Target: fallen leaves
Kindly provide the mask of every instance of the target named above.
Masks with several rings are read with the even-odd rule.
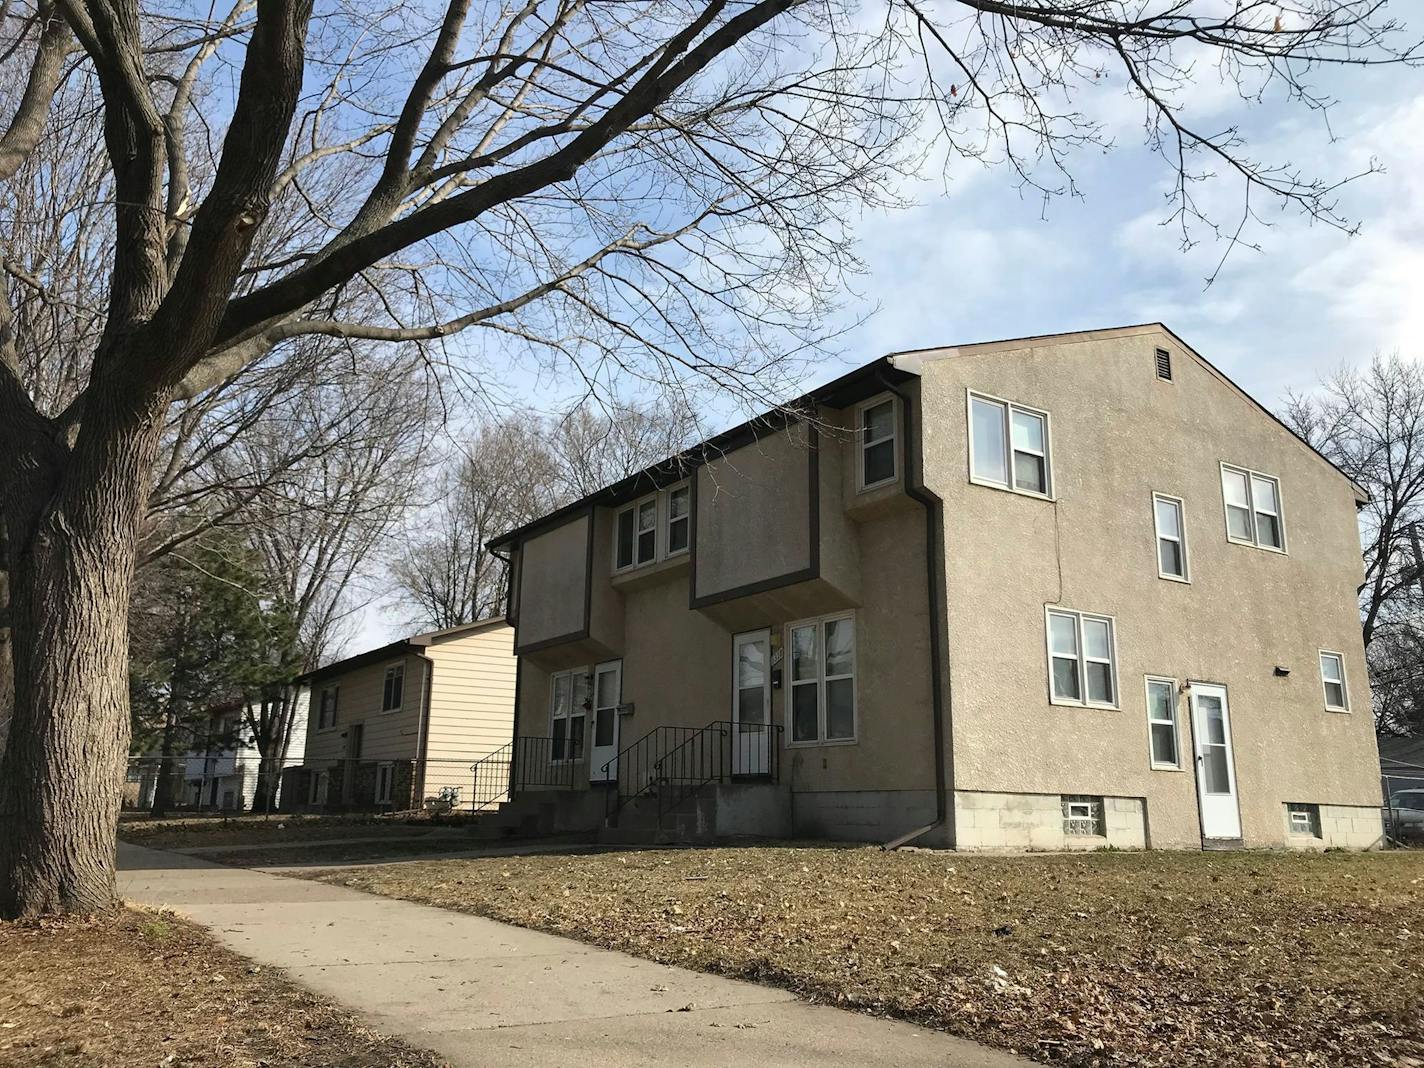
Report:
[[[1424,1062],[1424,985],[1418,981],[1424,950],[1424,854],[1108,854],[1080,856],[975,857],[929,851],[887,854],[873,849],[768,847],[438,861],[363,868],[321,876],[357,888],[476,913],[689,967],[783,985],[818,1001],[907,1018],[1063,1066],[1135,1066],[1338,1064]]]

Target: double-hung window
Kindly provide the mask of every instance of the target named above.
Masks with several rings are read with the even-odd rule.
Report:
[[[1177,700],[1176,679],[1149,677],[1146,681],[1146,693],[1151,765],[1154,768],[1179,769],[1181,765],[1178,744],[1178,730],[1176,714]]]
[[[1222,463],[1221,468],[1223,498],[1229,540],[1277,551],[1285,551],[1285,536],[1278,481],[1275,477]]]
[[[868,489],[892,482],[897,478],[896,406],[893,397],[864,403],[857,410],[859,445],[859,489]]]
[[[970,428],[969,448],[971,481],[1027,494],[1047,497],[1053,495],[1048,413],[1010,402],[970,392],[968,401]]]
[[[852,615],[840,615],[793,623],[788,629],[791,667],[790,678],[789,714],[792,743],[852,741],[856,738],[855,621]]]
[[[331,728],[336,725],[339,687],[335,686],[325,687],[320,691],[317,729],[322,730]]]
[[[554,674],[551,678],[551,759],[555,761],[578,760],[584,756],[585,728],[589,690],[587,669],[580,668]]]
[[[690,529],[690,486],[685,484],[674,487],[667,492],[666,547],[666,554],[670,556],[686,551],[689,547]]]
[[[1159,577],[1186,582],[1188,578],[1187,543],[1184,522],[1184,508],[1181,499],[1161,494],[1153,494],[1153,503]]]
[[[1342,654],[1328,651],[1321,651],[1319,655],[1320,670],[1324,691],[1326,710],[1349,712],[1348,694]]]
[[[386,668],[383,685],[382,712],[399,711],[403,704],[404,663],[392,664]]]
[[[1046,615],[1051,699],[1056,703],[1069,703],[1105,707],[1117,707],[1117,689],[1113,622],[1110,617],[1058,609],[1048,609]]]
[[[616,514],[614,570],[621,571],[650,564],[659,559],[687,551],[690,541],[690,486],[685,483],[648,496],[623,508]]]

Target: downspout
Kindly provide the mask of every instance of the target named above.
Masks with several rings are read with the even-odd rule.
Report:
[[[427,775],[427,755],[425,751],[428,739],[431,699],[433,684],[434,661],[422,652],[417,657],[424,662],[424,684],[422,688],[422,709],[419,717],[416,750],[416,766],[417,774],[412,777],[412,791],[411,806],[414,811],[422,811]]]
[[[923,486],[923,441],[918,442],[918,484],[913,484],[909,476],[910,444],[915,441],[911,397],[882,377],[884,388],[899,400],[906,466],[905,493],[923,506],[925,517],[925,536],[926,592],[928,608],[928,634],[930,646],[931,697],[936,803],[936,819],[929,824],[909,831],[884,844],[882,848],[888,851],[907,845],[949,823],[949,802],[945,750],[945,683],[941,650],[941,620],[946,618],[942,586],[938,580],[941,558],[936,549],[942,524],[943,503],[941,497]]]

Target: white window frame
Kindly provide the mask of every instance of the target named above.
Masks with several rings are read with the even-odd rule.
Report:
[[[1051,416],[1048,411],[968,388],[966,394],[966,426],[969,481],[973,484],[1006,491],[1042,500],[1055,500],[1054,493],[1056,484],[1053,469],[1053,454]],[[1004,458],[1007,482],[1000,482],[975,475],[973,404],[976,399],[1002,407],[1003,413],[1002,428],[1004,436],[1005,452]],[[1044,428],[1044,451],[1040,454],[1027,449],[1016,450],[1013,440],[1013,416],[1016,411],[1042,419]],[[1046,492],[1018,487],[1013,455],[1018,450],[1033,455],[1041,455],[1044,465]]]
[[[1281,480],[1276,476],[1227,462],[1221,460],[1219,481],[1223,508],[1223,518],[1227,540],[1234,544],[1248,545],[1266,551],[1284,555],[1288,553],[1289,540],[1284,519],[1284,505]],[[1247,504],[1251,535],[1249,539],[1234,536],[1231,531],[1228,507],[1225,492],[1225,474],[1229,471],[1245,477],[1247,493]],[[1257,520],[1258,511],[1264,514],[1273,515],[1276,520],[1281,542],[1279,547],[1260,542]],[[1257,506],[1255,484],[1256,479],[1272,482],[1275,490],[1276,509],[1273,513]]]
[[[1182,748],[1178,709],[1178,680],[1171,677],[1152,675],[1146,675],[1144,679],[1145,710],[1148,729],[1149,765],[1154,770],[1182,771]],[[1176,757],[1176,762],[1165,762],[1158,760],[1153,743],[1152,727],[1167,723],[1172,727],[1173,747]],[[1170,720],[1155,718],[1153,713],[1152,690],[1154,685],[1168,685],[1171,695]]]
[[[1051,705],[1115,709],[1121,708],[1121,692],[1118,674],[1118,657],[1116,643],[1116,620],[1112,615],[1075,610],[1055,605],[1044,605],[1044,633],[1048,692]],[[1071,616],[1075,618],[1078,673],[1080,695],[1078,699],[1058,696],[1055,690],[1053,671],[1053,654],[1051,637],[1051,619],[1053,615]],[[1105,622],[1108,627],[1109,657],[1107,661],[1110,671],[1113,702],[1089,701],[1087,663],[1104,663],[1101,658],[1087,656],[1083,630],[1084,620]]]
[[[1325,709],[1331,712],[1346,713],[1351,712],[1349,690],[1344,654],[1336,651],[1321,649],[1318,653],[1318,663]],[[1327,657],[1335,659],[1340,673],[1338,680],[1328,680],[1325,675],[1325,662]],[[1337,682],[1341,689],[1344,700],[1342,705],[1332,704],[1329,696],[1328,683]]]
[[[592,670],[592,664],[554,672],[549,675],[549,707],[548,718],[551,742],[550,763],[560,765],[585,761],[589,747],[587,743],[588,725],[591,709],[584,709],[578,703],[578,690],[577,679],[582,676],[586,681]],[[583,732],[584,741],[577,755],[571,755],[572,749],[570,742],[573,736],[566,722],[564,741],[565,745],[565,756],[557,758],[553,757],[552,742],[554,736],[553,723],[560,718],[571,721],[576,715],[584,719]],[[568,712],[562,717],[555,717],[558,679],[570,677],[570,703]]]
[[[663,511],[659,501],[660,494],[655,492],[644,496],[617,510],[614,522],[613,553],[614,573],[622,573],[653,564],[660,558],[661,522]],[[639,520],[643,507],[651,502],[654,508],[652,531],[654,536],[652,555],[646,559],[640,559],[638,553],[639,535],[647,532],[639,527]],[[632,562],[627,564],[620,564],[618,540],[621,517],[630,511],[633,517]]]
[[[1093,803],[1089,801],[1066,801],[1068,812],[1064,818],[1071,820],[1094,820]]]
[[[337,726],[339,711],[339,695],[340,685],[323,686],[318,692],[318,707],[317,728],[318,732],[325,732],[335,730]],[[326,709],[325,700],[327,692],[332,694],[331,721],[327,723],[323,721]]]
[[[691,490],[690,481],[684,481],[667,488],[660,493],[666,499],[660,507],[660,527],[662,531],[662,546],[663,558],[668,558],[689,553],[691,544]],[[679,549],[671,548],[672,527],[674,522],[684,522],[688,528],[684,546]],[[685,491],[687,498],[687,511],[683,516],[674,518],[672,514],[672,496],[679,491]]]
[[[405,687],[405,661],[401,660],[387,665],[383,674],[381,713],[392,713],[401,711],[404,707]],[[387,692],[389,680],[397,673],[400,677],[400,701],[393,705],[387,705]]]
[[[392,804],[394,777],[394,762],[382,762],[377,764],[376,773],[376,787],[374,800],[376,804]]]
[[[795,748],[850,745],[858,744],[859,736],[859,657],[860,627],[854,610],[792,621],[785,625],[783,637],[784,661],[784,687],[783,712],[785,745]],[[849,620],[853,628],[852,669],[850,675],[827,676],[825,670],[825,630],[827,623]],[[847,679],[852,680],[852,732],[848,737],[826,738],[826,726],[828,707],[826,696],[826,683]],[[795,740],[794,731],[794,686],[815,686],[817,701],[817,733],[814,739]],[[794,675],[793,630],[809,626],[816,627],[816,679],[797,682]]]
[[[1157,563],[1157,572],[1160,579],[1190,584],[1191,569],[1190,564],[1184,500],[1179,497],[1155,491],[1152,495],[1152,512],[1155,537],[1153,548]],[[1161,564],[1160,542],[1165,540],[1178,542],[1182,564],[1182,575],[1176,575],[1163,571]],[[1157,515],[1157,506],[1160,501],[1176,506],[1177,512],[1179,535],[1175,538],[1163,533]]]
[[[893,394],[883,393],[856,404],[854,411],[854,432],[857,445],[856,464],[857,492],[865,492],[896,483],[900,478],[899,401]],[[887,441],[891,442],[892,474],[886,478],[871,482],[865,482],[865,457],[868,449]],[[869,441],[863,440],[863,415],[868,410],[888,403],[891,408],[891,429],[888,436]]]

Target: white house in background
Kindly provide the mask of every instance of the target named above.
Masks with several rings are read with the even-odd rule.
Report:
[[[240,704],[232,704],[213,709],[204,727],[192,737],[190,747],[175,758],[174,804],[186,809],[204,811],[252,811],[257,796],[261,755],[253,740]],[[273,800],[274,807],[282,803],[280,768],[302,764],[305,752],[310,688],[298,684],[287,752],[272,782],[277,793]],[[126,802],[139,808],[151,807],[161,767],[161,758],[155,753],[131,759]]]

